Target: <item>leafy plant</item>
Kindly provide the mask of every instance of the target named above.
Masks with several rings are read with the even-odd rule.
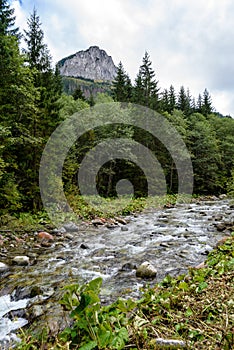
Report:
[[[80,350],[103,349],[122,349],[128,340],[128,330],[127,332],[128,316],[129,312],[133,310],[136,306],[135,302],[131,300],[118,299],[115,303],[107,306],[102,306],[98,295],[102,284],[102,278],[96,278],[84,286],[72,285],[65,287],[67,290],[60,302],[63,306],[65,310],[71,311],[71,316],[74,320],[73,326],[70,328],[66,328],[59,336],[60,341],[65,342],[70,341],[73,348],[79,348]]]

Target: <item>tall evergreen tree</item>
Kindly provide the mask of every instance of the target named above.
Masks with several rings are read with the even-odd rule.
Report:
[[[135,97],[140,95],[142,92],[142,95],[139,102],[137,100],[136,102],[153,109],[158,109],[159,107],[159,94],[158,81],[155,80],[155,73],[152,68],[152,62],[150,61],[150,57],[148,53],[146,51],[145,54],[143,58],[142,64],[140,67],[139,72],[137,76],[135,87],[136,92],[135,93]]]
[[[9,5],[7,0],[0,0],[0,35],[12,35],[17,37],[18,39],[19,37],[19,30],[18,28],[14,28],[15,26],[15,22],[14,9],[10,8],[10,5]]]
[[[212,113],[213,109],[211,97],[207,89],[205,89],[203,93],[202,104],[202,114],[206,116],[207,116],[207,115]]]
[[[162,94],[162,97],[160,105],[161,105],[161,110],[164,111],[170,112],[169,94],[168,90],[166,89],[165,88]]]
[[[171,113],[176,107],[176,95],[174,87],[171,85],[169,89],[168,95],[169,101],[169,112]]]
[[[120,62],[117,68],[117,74],[113,82],[113,86],[112,95],[115,101],[126,102],[130,100],[131,99],[132,89],[131,81],[129,77],[126,73],[123,66],[122,62]]]
[[[28,26],[28,32],[26,29],[24,38],[28,49],[25,50],[29,64],[31,68],[36,68],[40,72],[46,72],[51,69],[51,57],[47,45],[43,42],[44,38],[44,34],[41,28],[41,24],[40,19],[35,8],[34,8],[33,12],[30,16],[27,22]]]
[[[186,93],[185,90],[184,86],[181,86],[178,96],[177,104],[177,108],[182,111],[183,111],[186,116],[188,116],[191,112],[191,96],[189,91],[188,89]]]
[[[196,104],[196,111],[200,113],[202,113],[202,97],[200,93],[198,96],[198,98]]]

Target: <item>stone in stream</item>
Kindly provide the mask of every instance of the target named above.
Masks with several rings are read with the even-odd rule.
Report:
[[[156,269],[150,262],[146,261],[139,266],[136,271],[136,276],[142,278],[155,278],[157,273],[157,271]]]
[[[131,271],[137,268],[135,264],[131,263],[126,263],[122,266],[121,271]]]
[[[42,231],[40,231],[37,235],[40,239],[47,240],[49,241],[54,240],[54,237],[50,234],[46,232]]]
[[[121,231],[123,231],[124,232],[129,230],[128,227],[124,226],[121,226]]]
[[[76,232],[80,229],[79,228],[76,224],[72,222],[67,222],[69,223],[65,223],[63,226],[63,227],[66,231],[67,232]]]
[[[12,262],[20,266],[25,266],[29,264],[29,257],[27,256],[15,256],[12,260]]]
[[[4,263],[0,262],[0,272],[1,272],[5,271],[9,269],[9,266]]]
[[[101,219],[95,219],[90,222],[96,227],[100,225],[104,225],[105,223],[105,221]]]
[[[89,249],[89,246],[87,244],[83,243],[80,245],[81,250],[82,249]]]
[[[123,225],[127,225],[127,221],[124,219],[119,217],[115,217],[115,220],[119,223]]]

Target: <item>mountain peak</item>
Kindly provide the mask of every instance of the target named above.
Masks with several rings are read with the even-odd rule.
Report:
[[[77,77],[86,79],[107,81],[111,81],[115,78],[117,70],[116,66],[115,66],[111,56],[107,55],[105,50],[101,49],[97,46],[90,46],[89,49],[80,51],[59,61],[58,66],[60,70],[60,74],[63,76]]]

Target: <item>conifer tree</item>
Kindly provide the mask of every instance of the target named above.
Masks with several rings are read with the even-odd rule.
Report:
[[[169,89],[168,95],[169,103],[169,112],[171,113],[176,107],[176,96],[174,87],[171,85]]]
[[[196,104],[196,111],[200,113],[202,113],[202,97],[200,93],[198,96],[198,98]]]
[[[155,80],[155,73],[152,68],[152,62],[150,61],[150,57],[148,53],[146,51],[145,54],[143,58],[142,64],[140,67],[139,72],[136,79],[135,90],[135,99],[140,96],[139,101],[134,101],[137,102],[143,105],[153,109],[157,109],[159,106],[159,94],[158,81]]]
[[[8,35],[17,36],[15,37],[19,38],[19,30],[18,28],[14,28],[15,26],[15,22],[14,9],[10,8],[10,5],[9,5],[7,0],[0,0],[0,35]]]
[[[122,62],[120,62],[117,68],[117,74],[113,82],[113,86],[112,95],[115,101],[125,102],[130,101],[132,92],[132,88],[131,81],[129,77],[126,73],[123,66]]]
[[[202,109],[202,114],[206,116],[209,114],[211,114],[213,110],[211,97],[207,89],[205,89],[203,93],[202,104],[201,111]]]

